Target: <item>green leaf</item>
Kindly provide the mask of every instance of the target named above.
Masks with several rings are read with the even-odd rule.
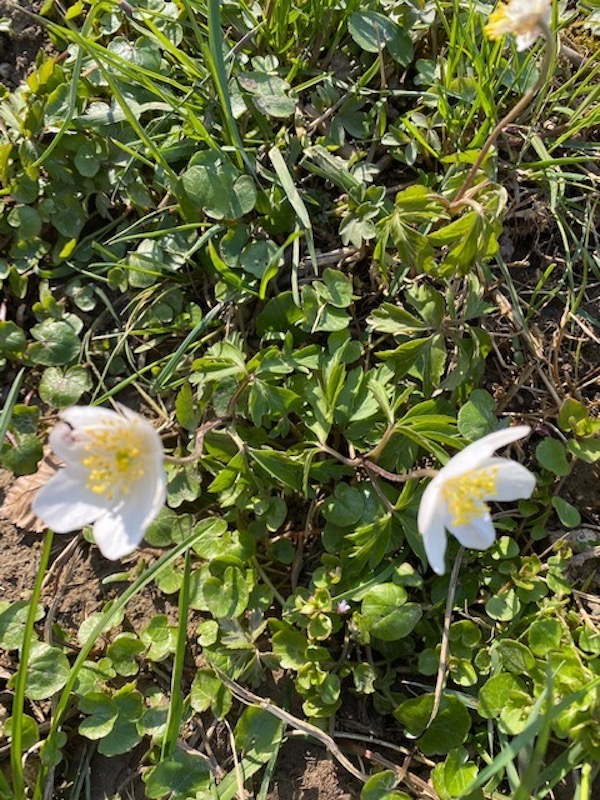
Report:
[[[74,160],[75,167],[82,176],[87,177],[93,177],[101,170],[101,161],[103,150],[101,143],[97,141],[87,140],[80,146],[75,155]]]
[[[69,676],[70,668],[68,660],[59,648],[40,642],[35,642],[32,647],[27,673],[26,696],[33,700],[41,700],[49,698],[61,689],[65,684]]]
[[[364,498],[362,493],[357,487],[344,483],[340,483],[335,488],[333,497],[330,497],[325,503],[323,507],[323,515],[327,521],[341,527],[348,527],[354,525],[361,519],[364,509]]]
[[[360,796],[360,800],[410,800],[410,796],[401,791],[394,791],[399,781],[398,776],[391,770],[385,770],[370,777],[363,786]]]
[[[106,651],[107,655],[111,660],[114,668],[117,673],[125,677],[129,677],[138,673],[139,669],[138,657],[145,651],[145,644],[133,633],[129,632],[125,632],[120,634],[111,642]]]
[[[213,576],[207,579],[202,587],[205,600],[209,610],[214,617],[234,619],[245,611],[249,598],[249,590],[243,572],[232,565],[225,569],[222,578]]]
[[[488,679],[478,693],[478,709],[481,716],[487,719],[494,719],[498,717],[503,709],[508,704],[511,697],[514,693],[521,693],[526,692],[527,687],[522,679],[508,673],[502,672]]]
[[[170,654],[175,652],[177,635],[177,628],[169,624],[168,619],[166,615],[156,615],[151,620],[147,627],[141,631],[140,636],[141,640],[147,648],[146,657],[154,661],[162,661]]]
[[[73,366],[65,370],[58,367],[49,367],[44,371],[38,389],[41,400],[58,409],[66,408],[77,403],[83,394],[91,388],[91,381],[89,373],[83,366]]]
[[[247,452],[252,459],[273,478],[280,483],[300,493],[302,486],[303,468],[301,463],[294,461],[284,453],[272,450],[262,449],[248,448]]]
[[[426,755],[445,754],[459,746],[465,741],[471,726],[471,721],[468,711],[458,698],[451,696],[443,696],[438,713],[430,726],[426,729],[433,707],[434,694],[427,694],[403,702],[394,712],[394,716],[405,726],[408,734],[412,737],[419,737],[417,743],[420,750]]]
[[[178,423],[186,430],[193,433],[197,430],[201,415],[194,403],[194,395],[190,384],[186,382],[182,387],[176,397],[175,406],[176,415]]]
[[[550,437],[546,437],[536,448],[536,457],[539,464],[546,469],[559,476],[565,476],[570,473],[571,467],[567,459],[565,446],[559,441]]]
[[[422,616],[422,607],[416,603],[406,603],[407,595],[405,588],[391,583],[387,583],[373,588],[365,596],[362,603],[361,610],[364,623],[372,635],[385,641],[393,641],[406,637],[414,628]]]
[[[294,114],[296,106],[296,101],[288,96],[291,85],[278,76],[257,71],[250,71],[237,76],[240,86],[251,95],[255,105],[263,115],[284,119]]]
[[[92,692],[79,699],[79,709],[82,713],[90,715],[79,724],[79,733],[89,739],[94,740],[105,738],[113,729],[119,714],[118,706],[109,695],[103,692]]]
[[[26,345],[26,337],[24,331],[12,321],[0,321],[0,358],[13,357],[23,352]]]
[[[35,720],[27,714],[22,714],[20,717],[21,731],[21,751],[24,752],[34,746],[39,740],[39,727]],[[10,716],[3,721],[3,735],[10,741],[12,737],[13,718]],[[0,783],[0,797],[4,800],[5,797],[2,793]],[[13,800],[12,797],[6,800]]]
[[[364,50],[371,53],[377,53],[385,47],[387,43],[395,39],[398,33],[397,26],[387,17],[380,13],[373,11],[357,11],[351,15],[348,21],[348,29],[355,42]]]
[[[545,618],[538,618],[533,621],[528,630],[527,634],[529,646],[534,654],[540,657],[545,657],[552,650],[559,649],[564,631],[560,623],[557,619]]]
[[[496,415],[496,401],[486,390],[476,389],[471,394],[468,401],[459,411],[457,420],[459,433],[469,441],[474,441],[496,430],[498,426]]]
[[[134,688],[134,684],[127,684],[114,694],[112,700],[116,705],[118,712],[118,717],[111,731],[99,741],[98,750],[101,754],[109,757],[129,752],[138,744],[142,737],[136,725],[142,716],[143,710],[142,695]]]
[[[80,349],[80,341],[75,331],[67,322],[48,319],[32,328],[30,332],[36,342],[30,345],[27,352],[33,363],[45,366],[60,366],[68,364],[78,357]]]
[[[581,424],[589,419],[589,415],[588,410],[584,404],[577,400],[571,397],[567,397],[563,402],[559,411],[558,418],[559,427],[565,432],[577,433]]]
[[[245,709],[236,726],[235,739],[237,747],[243,752],[247,754],[251,753],[261,759],[266,761],[278,748],[281,742],[284,727],[284,723],[264,709],[254,706],[250,706]]]
[[[553,496],[551,501],[552,505],[556,511],[561,523],[568,528],[574,528],[580,525],[581,521],[581,515],[577,508],[565,500],[557,496]]]
[[[512,589],[509,590],[488,599],[485,606],[487,614],[493,619],[500,621],[510,621],[519,613],[521,606],[517,593]]]
[[[570,440],[567,446],[570,453],[571,453],[577,458],[587,463],[594,463],[600,459],[600,440],[597,438],[585,438],[580,440]]]
[[[523,643],[510,639],[499,639],[494,644],[492,648],[492,653],[497,654],[504,669],[511,673],[519,675],[526,675],[531,673],[534,668],[536,663],[533,655],[529,649]]]
[[[341,309],[349,307],[352,303],[353,299],[353,292],[352,279],[337,270],[330,268],[326,268],[323,273],[323,281],[327,290],[327,301],[332,305]]]
[[[222,719],[226,716],[230,709],[232,704],[232,695],[215,673],[209,669],[201,669],[196,672],[190,691],[190,702],[191,706],[196,712],[201,713],[210,708],[218,719]]]
[[[183,186],[190,199],[204,209],[206,214],[215,219],[238,219],[254,209],[257,196],[253,179],[247,175],[243,175],[222,155],[214,151],[206,151],[194,156],[189,167],[182,177]]]
[[[13,228],[18,229],[19,239],[24,240],[32,239],[40,235],[42,227],[42,220],[37,210],[30,206],[16,206],[9,212],[6,219],[9,225]]]
[[[0,644],[4,649],[11,650],[16,649],[21,647],[23,640],[26,622],[29,611],[29,601],[18,601],[12,604],[5,601],[0,601]],[[39,621],[46,615],[43,607],[40,603],[36,610],[35,621]]]
[[[461,746],[450,751],[442,764],[437,764],[432,773],[434,788],[443,800],[453,800],[453,798],[461,798],[461,800],[484,800],[480,789],[467,795],[466,791],[476,778],[478,773],[477,766],[468,760],[468,751]]]
[[[277,626],[280,629],[273,635],[272,642],[273,653],[279,660],[280,664],[283,669],[291,669],[298,670],[305,664],[307,659],[306,655],[307,643],[305,636],[285,623],[279,622]]]
[[[163,759],[154,767],[143,774],[146,796],[152,800],[167,797],[173,800],[185,800],[189,798],[195,798],[197,794],[208,790],[210,783],[210,774],[207,762],[199,756],[177,749],[172,754]]]

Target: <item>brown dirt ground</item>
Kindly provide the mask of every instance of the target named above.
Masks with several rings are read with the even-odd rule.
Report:
[[[8,17],[11,21],[11,34],[0,34],[0,81],[10,88],[14,88],[30,70],[40,52],[48,49],[48,42],[42,25],[38,24],[26,11],[36,12],[41,4],[39,0],[18,0],[17,4],[9,0],[0,0],[0,17]]]

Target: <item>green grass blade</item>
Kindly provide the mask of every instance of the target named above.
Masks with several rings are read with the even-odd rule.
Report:
[[[23,731],[22,727],[28,664],[32,641],[37,606],[41,595],[42,586],[49,560],[53,539],[53,532],[48,530],[45,536],[35,581],[29,604],[28,614],[25,626],[23,642],[20,652],[19,666],[16,675],[14,694],[12,706],[12,727],[10,753],[13,789],[16,798],[25,798],[25,780],[22,759],[22,751]]]

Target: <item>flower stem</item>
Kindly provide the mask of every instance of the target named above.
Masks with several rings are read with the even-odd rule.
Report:
[[[436,717],[439,710],[446,681],[449,650],[449,635],[457,583],[464,550],[462,545],[458,551],[453,566],[449,583],[445,612],[439,663],[437,674],[433,707],[426,728],[429,728]]]
[[[539,24],[543,34],[545,43],[543,61],[535,84],[499,122],[489,135],[452,203],[453,207],[459,204],[471,185],[482,163],[491,147],[505,128],[513,122],[526,109],[547,80],[556,55],[556,39],[549,27],[541,21]]]
[[[22,758],[23,728],[23,717],[28,663],[31,647],[37,608],[50,555],[53,539],[53,532],[48,530],[45,536],[39,565],[29,605],[18,669],[16,674],[14,695],[11,714],[12,720],[12,725],[10,757],[14,798],[25,798],[25,782]]]

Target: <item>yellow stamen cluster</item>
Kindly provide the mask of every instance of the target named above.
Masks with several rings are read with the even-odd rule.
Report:
[[[485,500],[497,492],[496,475],[498,471],[496,467],[475,470],[447,480],[441,490],[441,495],[451,515],[453,526],[468,525],[474,519],[484,516],[489,509]]]
[[[484,31],[489,39],[494,40],[500,39],[504,34],[512,31],[510,19],[507,14],[507,4],[501,3],[497,9],[490,15],[488,22],[484,29]]]
[[[82,460],[82,464],[90,470],[88,475],[86,487],[95,493],[113,500],[116,490],[127,495],[132,484],[141,479],[145,475],[144,440],[140,432],[122,424],[115,424],[87,430],[85,450],[87,454]]]

